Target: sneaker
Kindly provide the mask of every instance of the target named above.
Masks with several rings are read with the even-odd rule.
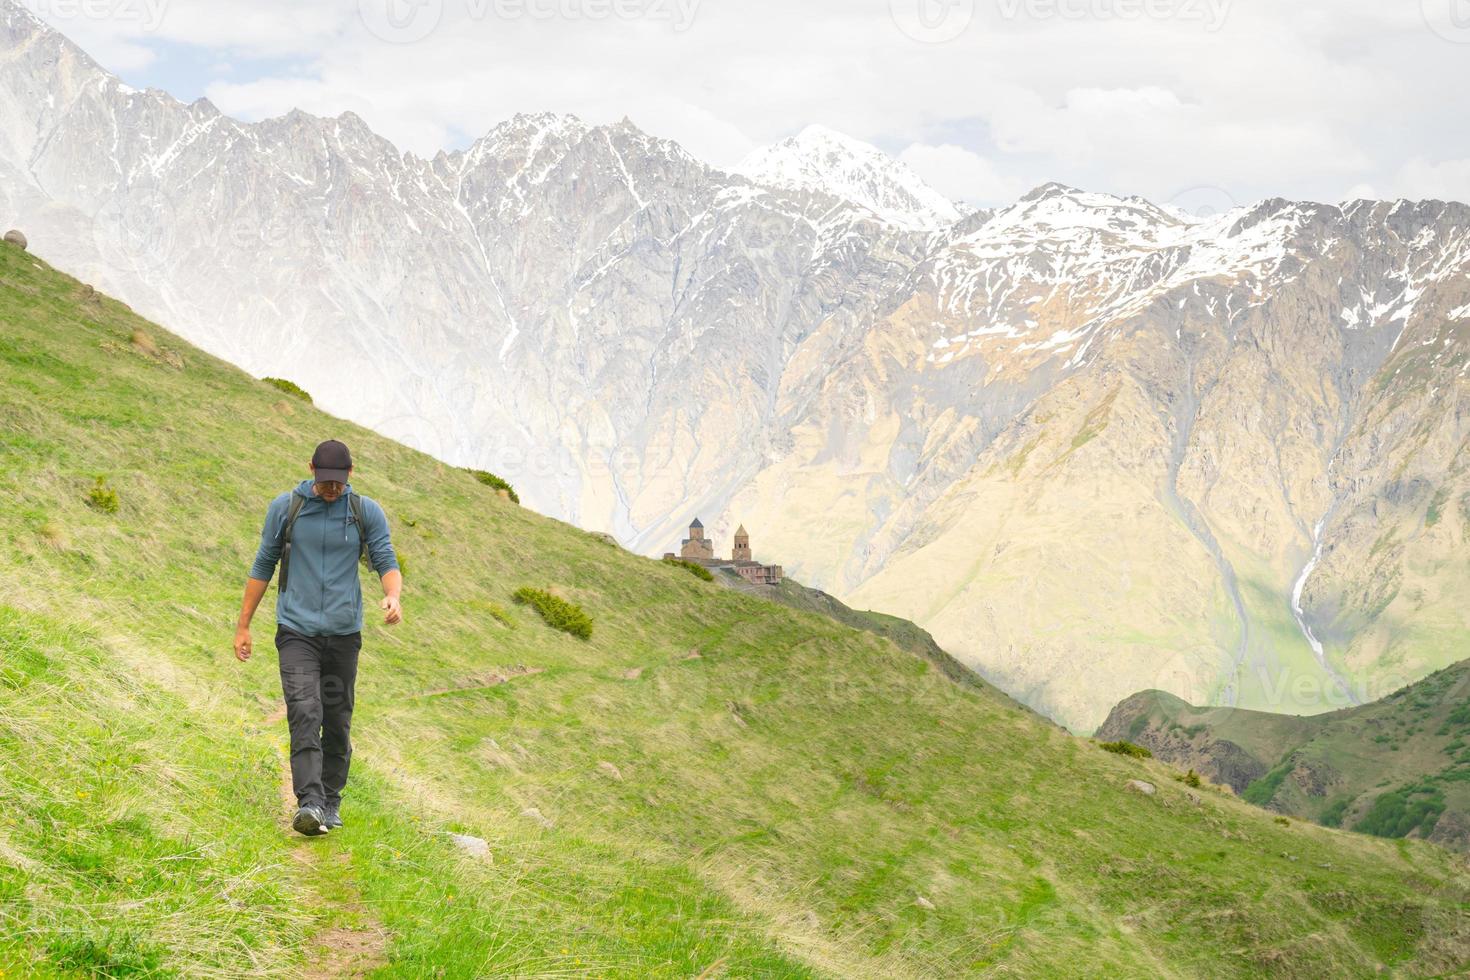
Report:
[[[322,822],[323,827],[329,830],[332,829],[342,828],[344,825],[340,815],[340,804],[335,805],[328,803],[324,808],[324,818]]]
[[[321,807],[314,805],[308,805],[300,807],[293,818],[292,829],[306,836],[319,836],[327,833],[330,828],[325,822],[325,815]]]

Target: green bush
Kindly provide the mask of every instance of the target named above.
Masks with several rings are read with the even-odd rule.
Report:
[[[475,469],[467,469],[466,472],[470,473],[477,480],[483,484],[497,490],[502,490],[506,491],[511,501],[519,505],[519,496],[512,486],[502,478],[486,471]]]
[[[289,380],[272,377],[266,377],[261,380],[283,392],[303,400],[310,404],[312,399],[308,392]]]
[[[1153,753],[1147,748],[1125,740],[1099,743],[1099,747],[1106,751],[1136,758],[1152,758]]]
[[[1320,820],[1322,825],[1335,828],[1340,827],[1344,816],[1351,801],[1349,797],[1343,797],[1336,800],[1323,811]]]
[[[532,606],[549,625],[585,640],[590,639],[594,622],[580,607],[543,590],[524,586],[516,590],[512,597],[515,602]]]
[[[713,575],[706,567],[684,559],[669,557],[662,559],[669,564],[683,567],[696,577],[708,582],[713,580]]]
[[[1264,806],[1270,802],[1293,767],[1292,759],[1287,759],[1264,775],[1248,785],[1242,794],[1242,799],[1258,806]]]
[[[1274,822],[1283,826],[1290,826],[1290,820],[1283,816],[1278,816],[1274,818]]]
[[[1174,778],[1179,781],[1192,788],[1199,788],[1202,782],[1201,778],[1192,767],[1186,773],[1176,774]]]
[[[1368,811],[1352,829],[1380,837],[1401,838],[1416,829],[1426,835],[1434,826],[1445,807],[1445,801],[1441,790],[1428,783],[1419,783],[1386,792],[1377,797]]]
[[[118,492],[107,484],[105,477],[98,475],[88,494],[88,503],[96,509],[108,514],[114,514],[118,512],[120,505]]]
[[[508,612],[504,607],[494,603],[489,603],[486,608],[489,613],[496,621],[509,628],[514,628],[515,625]]]

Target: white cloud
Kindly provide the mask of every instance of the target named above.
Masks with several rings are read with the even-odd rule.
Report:
[[[931,145],[913,142],[900,153],[898,159],[913,170],[932,187],[953,200],[981,206],[1005,203],[1013,200],[1027,189],[1017,180],[1000,175],[991,163],[974,152],[953,144]]]
[[[1212,187],[1240,202],[1271,195],[1337,200],[1358,185],[1428,196],[1461,187],[1456,161],[1470,159],[1470,129],[1460,124],[1456,97],[1470,85],[1470,47],[1449,42],[1426,26],[1414,3],[1386,5],[1376,0],[1309,0],[1287,5],[1233,0],[1217,29],[1184,14],[1200,5],[1163,0],[1144,6],[1155,15],[1124,18],[1102,2],[976,4],[974,19],[949,43],[923,44],[900,31],[885,0],[315,0],[97,0],[113,17],[59,17],[66,0],[26,0],[132,84],[174,83],[180,72],[195,71],[192,91],[207,91],[223,110],[256,118],[298,107],[329,116],[351,108],[392,141],[422,154],[475,138],[517,111],[571,111],[594,123],[630,117],[653,134],[674,139],[716,165],[731,166],[748,150],[817,122],[883,146],[919,147],[909,155],[937,184],[989,187],[974,198],[1057,179],[1080,186],[1167,199],[1183,188]],[[413,44],[382,39],[390,3],[398,16],[429,13],[430,21],[408,20]],[[150,4],[167,3],[152,31],[140,14]],[[209,67],[224,61],[236,68],[226,80],[213,77]]]
[[[1449,200],[1470,201],[1470,157],[1433,162],[1417,157],[1405,163],[1394,177],[1391,186],[1395,195],[1400,196],[1408,195]]]

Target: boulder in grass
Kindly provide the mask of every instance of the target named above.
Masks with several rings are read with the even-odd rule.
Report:
[[[454,844],[460,849],[471,856],[491,861],[491,855],[487,841],[477,837],[455,833],[450,833],[449,835]]]
[[[1156,792],[1156,788],[1154,784],[1143,780],[1134,779],[1128,781],[1126,788],[1144,795],[1153,796]]]
[[[4,234],[4,241],[8,243],[16,246],[23,250],[28,249],[28,241],[25,235],[17,229],[11,229]]]

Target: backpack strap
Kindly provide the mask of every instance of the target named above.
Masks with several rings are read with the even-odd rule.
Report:
[[[281,540],[280,569],[278,581],[278,591],[284,593],[287,587],[291,546],[291,540],[293,528],[305,501],[301,495],[292,491],[289,503],[286,520],[281,533]]]
[[[365,523],[363,517],[363,508],[362,499],[357,493],[348,493],[348,500],[352,519],[358,529],[360,546],[359,559],[362,564],[368,564],[369,560]]]

